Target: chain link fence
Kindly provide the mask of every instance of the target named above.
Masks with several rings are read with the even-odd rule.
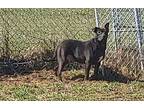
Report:
[[[16,63],[15,69],[21,66],[17,65],[18,64],[32,64],[31,60],[40,61],[44,58],[51,57],[54,50],[58,43],[65,39],[72,39],[87,40],[93,37],[91,30],[95,25],[100,26],[104,26],[105,23],[110,22],[110,30],[108,42],[107,52],[105,60],[105,65],[117,68],[122,72],[130,73],[136,75],[143,70],[143,56],[144,50],[143,52],[144,46],[143,30],[144,18],[144,9],[139,9],[137,14],[134,9],[104,9],[98,9],[0,9],[0,64],[1,69],[5,69],[5,65],[9,62],[8,64]],[[42,67],[43,63],[39,66]],[[137,19],[141,19],[141,23],[139,20]],[[34,63],[38,65],[38,62]],[[137,37],[140,35],[142,37]],[[140,39],[140,44],[138,43]]]
[[[51,57],[55,48],[59,42],[60,42],[65,39],[74,39],[87,40],[93,37],[93,35],[90,31],[95,25],[95,16],[94,9],[0,9],[0,16],[1,14],[0,23],[1,23],[0,28],[0,35],[1,39],[0,44],[1,48],[0,50],[1,62],[10,62],[10,63],[7,64],[12,64],[11,62],[16,62],[16,64],[23,62],[26,64],[29,64],[29,61],[34,61],[37,63],[32,63],[39,67],[43,67],[41,66],[45,64],[43,62],[39,62],[44,58],[45,59],[49,59],[46,57]],[[37,65],[40,64],[40,66]]]
[[[144,17],[143,19],[144,13],[144,9],[140,9],[124,8],[121,9],[119,8],[115,9],[96,9],[96,13],[97,25],[100,26],[104,24],[109,21],[111,25],[111,31],[109,36],[107,52],[105,60],[105,64],[106,64],[109,66],[116,68],[124,74],[130,73],[128,74],[132,75],[136,75],[135,76],[141,73],[142,73],[144,64],[143,58],[144,56],[144,46],[143,31]]]

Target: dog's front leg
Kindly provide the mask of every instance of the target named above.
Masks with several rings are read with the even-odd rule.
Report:
[[[95,79],[98,74],[99,69],[100,65],[100,62],[96,63],[98,64],[95,64],[94,70],[94,74],[93,76]]]
[[[85,80],[89,80],[89,73],[91,66],[92,65],[88,62],[86,62],[85,65]]]

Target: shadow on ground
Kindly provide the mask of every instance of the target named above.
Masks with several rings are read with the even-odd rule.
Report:
[[[44,61],[36,61],[24,60],[18,61],[11,59],[10,58],[7,62],[6,60],[2,63],[4,64],[0,64],[1,65],[0,70],[0,76],[10,76],[17,77],[17,75],[23,76],[32,74],[34,70],[35,72],[37,69],[40,73],[42,71],[40,70],[46,69],[47,71],[52,69],[56,66],[56,62],[45,63]],[[132,81],[135,79],[127,78],[129,77],[123,75],[119,72],[118,72],[111,68],[109,68],[105,66],[104,67],[104,73],[103,75],[101,71],[97,73],[96,77],[92,76],[90,77],[90,81],[97,81],[101,80],[110,82],[114,82],[127,83],[130,81]],[[77,64],[71,64],[66,66],[65,69],[65,70],[69,70],[74,69],[78,70],[83,68],[83,66],[76,63]],[[73,77],[69,80],[76,81],[76,80],[79,81],[80,79],[84,79],[84,75],[80,74],[78,75]],[[139,81],[142,82],[144,81]]]
[[[127,83],[134,80],[133,78],[128,78],[127,76],[121,75],[123,74],[116,72],[118,71],[115,71],[111,68],[109,68],[105,66],[104,69],[104,73],[103,75],[101,71],[99,71],[96,76],[96,78],[94,75],[90,76],[90,79],[88,80],[93,81],[98,81],[103,80],[101,81],[115,82],[123,83]],[[72,80],[84,79],[84,75],[80,74],[76,76],[71,79]]]

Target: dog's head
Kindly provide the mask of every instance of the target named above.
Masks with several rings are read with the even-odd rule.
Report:
[[[96,27],[91,30],[96,34],[96,38],[100,41],[104,40],[102,39],[107,39],[109,30],[109,23],[105,24],[104,28],[102,28]]]

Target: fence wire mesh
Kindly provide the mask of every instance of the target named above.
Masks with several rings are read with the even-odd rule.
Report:
[[[143,43],[144,43],[143,39],[143,35],[141,35],[141,39],[138,38],[138,32],[142,34],[143,33],[143,29],[142,25],[144,20],[143,15],[144,9],[138,9],[140,10],[138,15],[135,15],[135,9],[129,9],[131,8],[123,9],[117,8],[119,9],[96,9],[97,15],[98,25],[100,26],[107,22],[107,21],[111,22],[111,29],[110,36],[108,41],[107,56],[105,62],[106,64],[111,65],[118,68],[122,71],[120,72],[130,72],[130,73],[135,75],[142,70],[143,70],[143,65],[141,65],[141,63],[143,64],[142,58],[143,58],[143,51],[144,47]],[[138,31],[137,27],[137,23],[142,27],[142,28],[141,30],[139,29]],[[137,20],[138,17],[142,22],[137,22]],[[138,40],[142,41],[141,42],[141,47],[139,46],[139,42]],[[140,54],[141,52],[142,54]]]
[[[12,60],[12,62],[17,62],[21,61],[25,62],[31,59],[36,60],[40,59],[41,61],[43,57],[49,56],[49,52],[54,50],[58,43],[65,39],[72,39],[87,40],[93,37],[91,30],[97,23],[101,28],[105,23],[110,22],[110,30],[108,42],[107,52],[105,60],[106,65],[115,67],[124,72],[129,72],[135,75],[142,70],[141,66],[141,62],[143,62],[143,58],[140,55],[137,36],[138,31],[137,30],[136,21],[135,16],[134,9],[108,9],[104,8],[102,9],[97,9],[0,9],[0,50],[1,62],[9,61]],[[141,18],[141,26],[142,28],[140,32],[142,35],[144,27],[143,29],[142,25],[144,24],[144,9],[140,9],[140,14],[139,18]],[[144,38],[141,36],[141,50],[144,54]]]
[[[53,49],[55,45],[53,45],[53,42],[57,43],[57,42],[67,38],[73,38],[77,39],[82,38],[80,39],[85,39],[89,38],[91,34],[90,34],[89,30],[95,23],[94,17],[94,13],[92,9],[1,9],[1,15],[3,19],[4,20],[0,22],[4,25],[9,39],[9,43],[12,51],[10,56],[20,55],[18,54],[26,55],[23,53],[27,53],[27,50],[30,50],[35,47],[36,49],[40,45],[44,45],[44,40],[47,42],[49,49]]]
[[[93,35],[90,31],[95,25],[95,16],[94,9],[0,9],[0,14],[1,16],[0,21],[1,25],[0,34],[1,39],[0,43],[1,49],[0,48],[1,60],[3,62],[10,62],[9,64],[12,62],[22,62],[27,63],[27,61],[35,61],[37,62],[33,64],[38,64],[37,60],[38,61],[41,61],[52,54],[50,52],[54,51],[55,46],[60,42],[65,39],[74,39],[87,40],[93,36]],[[42,67],[43,63],[38,67]],[[2,65],[3,67],[3,63],[1,63]]]

